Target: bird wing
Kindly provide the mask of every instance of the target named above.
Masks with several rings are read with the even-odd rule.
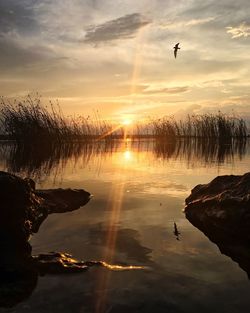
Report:
[[[177,56],[177,48],[176,50],[175,48],[174,53],[175,59]]]

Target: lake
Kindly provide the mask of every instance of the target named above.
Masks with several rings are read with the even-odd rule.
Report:
[[[81,274],[51,275],[40,276],[30,291],[11,308],[1,308],[0,312],[44,312],[48,313],[119,312],[204,312],[248,312],[250,307],[250,286],[247,273],[229,257],[222,254],[216,245],[186,219],[183,211],[186,199],[195,185],[209,182],[218,175],[241,174],[249,172],[250,156],[249,143],[219,146],[210,143],[180,142],[173,144],[165,144],[151,140],[133,141],[127,140],[110,143],[94,143],[90,145],[72,144],[68,146],[37,150],[33,147],[26,148],[18,147],[11,143],[2,144],[0,148],[0,168],[24,177],[29,176],[35,179],[38,188],[82,188],[94,195],[89,203],[76,211],[60,214],[51,214],[42,225],[38,233],[30,239],[34,254],[56,251],[66,252],[81,260],[102,260],[112,264],[122,264],[139,266],[143,268],[124,271],[112,271],[105,268],[93,267]]]

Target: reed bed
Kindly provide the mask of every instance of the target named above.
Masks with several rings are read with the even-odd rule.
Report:
[[[246,138],[248,132],[246,122],[241,118],[234,116],[229,116],[219,112],[216,114],[212,114],[194,115],[192,116],[188,115],[186,119],[177,121],[174,117],[165,117],[152,121],[153,128],[153,132],[155,137],[160,138],[174,139],[182,137],[187,138],[200,138],[224,140],[235,138],[241,139],[242,138]]]
[[[24,100],[20,101],[9,102],[2,98],[1,101],[1,113],[0,118],[2,133],[19,142],[38,142],[39,144],[45,142],[61,142],[79,140],[88,142],[94,140],[110,140],[125,137],[125,126],[109,122],[102,120],[96,113],[94,118],[81,116],[73,117],[65,117],[60,108],[59,103],[53,104],[51,101],[48,107],[42,105],[41,98],[37,97],[27,96]],[[164,117],[160,119],[155,119],[145,123],[139,123],[132,128],[126,135],[131,138],[153,137],[162,140],[173,141],[179,138],[193,138],[215,140],[222,142],[227,142],[234,138],[241,139],[246,138],[248,134],[246,123],[242,118],[234,116],[228,116],[219,112],[216,114],[190,115],[184,120],[177,120],[173,117]]]
[[[24,100],[11,102],[7,101],[3,98],[1,100],[1,112],[0,117],[1,129],[1,133],[6,135],[10,138],[19,142],[27,141],[32,142],[61,142],[78,140],[85,141],[89,141],[95,139],[109,140],[116,137],[120,137],[124,135],[124,130],[116,126],[116,125],[100,119],[96,114],[94,119],[87,117],[80,116],[74,117],[70,116],[66,117],[63,114],[58,103],[54,104],[50,102],[48,107],[42,105],[40,97],[35,97],[27,96]]]

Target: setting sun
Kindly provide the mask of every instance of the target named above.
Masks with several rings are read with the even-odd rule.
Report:
[[[132,124],[133,120],[132,122],[132,119],[127,118],[122,121],[122,125],[123,125],[127,126]]]

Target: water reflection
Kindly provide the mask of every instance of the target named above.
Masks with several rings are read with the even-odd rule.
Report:
[[[173,232],[176,238],[176,240],[180,241],[180,237],[181,233],[179,231],[176,223],[174,221],[174,231]]]
[[[225,144],[221,144],[220,142],[209,140],[189,139],[191,140],[181,140],[170,144],[159,141],[156,142],[155,149],[156,156],[164,159],[177,158],[185,159],[189,166],[195,162],[202,162],[207,165],[216,163],[219,164],[226,162],[231,162],[234,160],[234,156],[237,156],[241,159],[245,154],[247,150],[249,143],[247,140],[233,140],[232,142]]]
[[[103,161],[115,152],[122,152],[123,157],[118,160],[122,166],[125,164],[132,166],[137,160],[139,153],[146,152],[152,153],[155,160],[169,161],[170,159],[185,161],[188,167],[192,167],[196,162],[209,166],[219,165],[225,163],[233,163],[235,157],[242,159],[246,153],[249,146],[249,140],[234,140],[229,144],[221,144],[217,142],[200,140],[180,140],[170,143],[159,141],[146,140],[140,141],[134,141],[128,139],[123,141],[115,140],[107,142],[98,142],[86,144],[82,143],[68,143],[57,145],[48,145],[41,147],[38,145],[17,145],[13,143],[0,143],[0,160],[3,162],[2,167],[9,172],[22,174],[26,176],[32,177],[37,180],[42,180],[49,176],[53,170],[54,177],[60,177],[69,163],[75,165],[80,162],[82,166],[87,167],[89,163],[95,163],[96,171],[100,171]]]
[[[219,230],[221,229],[215,227],[211,222],[211,224],[207,223],[201,224],[203,223],[198,223],[191,217],[187,216],[188,220],[196,227],[207,236],[209,240],[217,245],[221,253],[231,258],[234,262],[238,263],[239,267],[247,273],[248,279],[250,279],[250,248],[249,235],[247,234],[240,236],[237,233],[233,235],[226,231],[226,226],[224,230]]]
[[[151,271],[139,271],[115,272],[99,269],[94,269],[83,276],[79,274],[67,278],[46,276],[39,278],[37,288],[31,297],[10,312],[125,312],[194,312],[195,308],[204,312],[218,311],[223,312],[247,312],[250,304],[248,295],[249,287],[245,275],[234,262],[220,253],[214,244],[188,222],[182,212],[183,202],[195,185],[207,182],[218,175],[218,171],[233,174],[244,173],[249,166],[249,146],[247,142],[234,142],[229,145],[219,145],[215,143],[192,141],[181,141],[170,144],[153,141],[115,141],[111,143],[75,144],[39,149],[35,147],[18,147],[10,143],[0,146],[1,168],[43,180],[43,188],[50,188],[54,184],[63,188],[84,188],[90,191],[94,196],[92,200],[84,209],[61,215],[52,215],[43,224],[38,234],[32,238],[33,253],[38,254],[45,251],[67,251],[78,259],[100,259],[113,264],[132,264],[149,267]]]
[[[89,144],[83,144],[78,142],[74,142],[62,144],[49,144],[44,146],[34,145],[27,145],[15,144],[11,142],[7,143],[2,142],[0,145],[0,158],[4,163],[6,170],[13,173],[19,173],[29,177],[33,177],[37,180],[45,179],[54,170],[56,176],[63,172],[69,162],[74,163],[81,161],[84,165],[88,164],[90,160],[95,159],[97,163],[97,167],[98,169],[98,164],[105,155],[110,154],[117,148],[118,143],[114,141],[115,142],[108,142]]]

